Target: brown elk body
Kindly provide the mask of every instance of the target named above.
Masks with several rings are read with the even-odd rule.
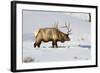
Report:
[[[56,47],[54,46],[58,47],[57,43],[58,41],[61,42],[70,41],[69,34],[66,34],[60,31],[59,29],[55,28],[43,28],[39,29],[39,30],[35,38],[34,48],[35,47],[37,47],[35,46],[40,47],[41,42],[47,42],[51,41],[52,43],[52,47]]]

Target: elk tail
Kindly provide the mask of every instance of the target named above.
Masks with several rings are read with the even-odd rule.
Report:
[[[36,37],[40,29],[38,29],[34,31],[34,33],[35,37]]]

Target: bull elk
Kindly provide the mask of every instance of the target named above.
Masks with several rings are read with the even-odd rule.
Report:
[[[67,26],[65,22],[65,26],[61,27],[63,28],[66,27],[68,31],[66,32],[68,33],[64,33],[62,32],[58,29],[58,24],[56,28],[55,27],[51,28],[40,28],[38,31],[37,35],[35,37],[34,49],[37,45],[37,47],[40,47],[41,42],[47,42],[51,41],[52,42],[52,46],[53,48],[56,47],[57,48],[58,47],[57,42],[62,42],[62,43],[66,41],[70,41],[69,35],[71,30],[68,28],[70,28],[70,24]]]

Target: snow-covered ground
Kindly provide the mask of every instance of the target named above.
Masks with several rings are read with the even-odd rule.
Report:
[[[39,62],[56,61],[64,61],[81,60],[87,60],[91,59],[91,22],[89,20],[89,14],[79,13],[57,12],[41,11],[24,10],[23,13],[23,62]],[[35,36],[33,33],[37,30],[37,29],[47,27],[51,27],[51,29],[53,25],[58,23],[58,29],[64,33],[68,34],[67,33],[67,29],[66,28],[62,28],[60,27],[65,26],[65,23],[66,21],[66,24],[70,24],[70,29],[72,29],[71,34],[69,36],[71,40],[71,41],[63,43],[58,42],[58,48],[51,48],[52,44],[51,42],[43,43],[41,44],[40,48],[34,48]]]
[[[79,60],[87,60],[91,58],[91,52],[90,47],[86,46],[88,47],[84,47],[86,48],[79,46],[81,45],[83,44],[78,45],[80,44],[77,43],[69,44],[71,42],[60,43],[59,41],[58,44],[59,48],[51,48],[52,45],[51,42],[46,43],[42,43],[40,48],[34,48],[33,44],[35,43],[31,41],[24,41],[23,44],[23,50],[24,48],[23,53],[23,62],[41,62],[56,61],[64,61]]]

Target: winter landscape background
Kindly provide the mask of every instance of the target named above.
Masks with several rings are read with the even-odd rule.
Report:
[[[23,56],[22,54],[23,58],[22,61],[26,63],[35,62],[43,62],[60,61],[65,61],[82,60],[87,60],[91,59],[91,22],[89,22],[89,14],[87,13],[82,13],[66,12],[62,12],[42,11],[27,10],[23,10]],[[70,24],[71,29],[72,29],[70,37],[71,41],[63,43],[58,42],[58,48],[51,48],[52,44],[51,42],[46,43],[42,43],[40,47],[41,48],[34,48],[33,43],[34,45],[35,39],[34,33],[37,29],[47,27],[51,27],[56,23],[58,23],[59,29],[61,31],[65,33],[67,32],[67,29],[65,28],[59,28],[63,26],[64,26],[65,22]]]

